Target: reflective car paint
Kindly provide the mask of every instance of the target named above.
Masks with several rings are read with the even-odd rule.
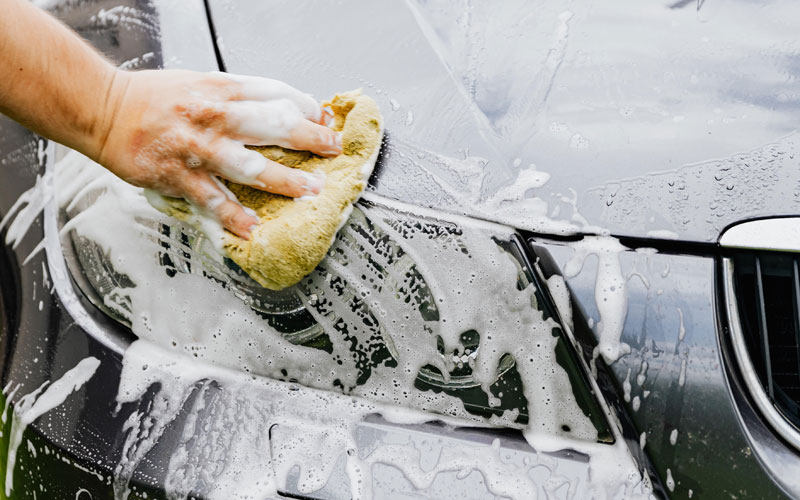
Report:
[[[622,340],[631,346],[631,352],[610,367],[610,376],[624,412],[630,417],[632,439],[643,446],[664,482],[668,468],[675,482],[673,494],[677,498],[687,498],[691,489],[694,498],[783,498],[784,492],[797,496],[797,487],[784,470],[762,466],[759,460],[778,461],[782,456],[782,467],[793,471],[799,465],[794,451],[781,444],[760,424],[755,424],[759,433],[743,429],[740,406],[748,393],[730,382],[736,371],[720,342],[719,333],[725,323],[717,317],[716,290],[716,258],[712,255],[689,255],[635,247],[621,254],[623,272],[628,282],[629,303]],[[580,274],[566,279],[573,292],[576,322],[592,332],[586,321],[590,319],[595,327],[599,318],[594,297],[596,259],[589,258]],[[561,269],[571,257],[572,251],[564,242],[540,241],[536,242],[546,247]],[[747,413],[748,421],[760,422],[751,409]]]
[[[714,474],[692,491],[705,495],[752,493],[755,487],[736,480],[750,478],[757,484],[759,497],[780,496],[779,492],[754,456],[747,453],[747,439],[758,440],[752,446],[760,450],[760,457],[766,464],[784,462],[796,456],[759,424],[758,414],[747,413],[746,396],[731,383],[732,397],[739,409],[738,417],[732,410],[730,399],[722,398],[725,382],[722,353],[715,345],[712,260],[706,256],[655,256],[655,269],[641,270],[649,266],[642,255],[630,253],[631,265],[653,286],[665,269],[669,269],[661,294],[641,290],[639,285],[631,285],[632,295],[623,340],[634,347],[634,354],[623,358],[613,366],[609,397],[621,397],[628,367],[636,374],[642,357],[657,366],[656,352],[666,361],[669,349],[663,349],[679,331],[674,315],[662,312],[680,306],[686,320],[686,342],[691,344],[688,356],[704,360],[698,376],[689,369],[683,391],[678,383],[680,373],[673,347],[669,363],[665,364],[653,384],[659,391],[653,390],[636,413],[630,405],[623,405],[635,422],[633,429],[648,432],[647,443],[659,442],[658,453],[645,445],[660,474],[669,466],[680,492],[688,493],[694,478],[706,479],[707,465],[720,457],[713,452],[704,454],[699,442],[725,443],[732,449],[730,467],[736,473],[723,476]],[[42,380],[57,377],[87,355],[102,356],[104,371],[86,387],[86,391],[34,425],[36,432],[46,434],[48,441],[85,463],[105,464],[111,468],[118,458],[103,455],[116,447],[102,437],[106,425],[117,426],[122,422],[107,420],[116,386],[118,360],[73,324],[70,318],[62,314],[56,298],[43,298],[45,314],[37,313],[37,304],[15,299],[28,297],[45,283],[42,273],[43,254],[39,254],[26,267],[19,266],[41,237],[41,228],[35,227],[14,253],[3,247],[11,263],[2,269],[3,291],[18,290],[16,294],[2,293],[5,302],[4,324],[17,335],[4,335],[4,381],[29,379],[31,390]],[[6,168],[2,175],[18,175],[19,183],[0,183],[0,213],[4,214],[22,187],[31,184],[38,169],[36,137],[5,121],[1,129],[12,154],[3,157],[17,166]],[[582,307],[591,311],[593,302],[591,265],[570,282]],[[678,401],[694,393],[708,394],[708,389],[714,394],[706,408],[718,409],[715,428],[709,429],[708,413],[694,411]],[[670,429],[662,413],[680,424],[675,456],[671,458],[666,429]],[[691,304],[683,303],[684,280],[690,281],[697,292]],[[563,243],[547,243],[537,240],[557,255],[566,253]],[[746,437],[735,423],[748,420],[756,424],[748,427]],[[696,437],[682,430],[694,422],[701,430]],[[157,481],[157,469],[142,469],[141,474]],[[51,479],[39,476],[34,472],[29,479],[33,485]],[[126,55],[124,61],[155,50]],[[666,305],[658,299],[664,295],[673,296]],[[641,389],[642,398],[650,379],[649,375]],[[695,455],[679,461],[681,453]],[[630,280],[643,282],[640,277],[631,275]],[[100,488],[106,480],[101,477],[97,482]],[[107,321],[106,327],[113,330],[114,324]],[[597,317],[596,313],[588,312],[587,317]],[[639,395],[634,383],[633,396]],[[704,383],[714,388],[702,389]],[[700,337],[692,340],[693,331]],[[66,478],[73,469],[67,467]],[[101,314],[96,321],[105,321]]]
[[[796,193],[800,175],[800,136],[798,132],[800,46],[795,20],[800,18],[800,6],[790,0],[727,3],[683,1],[590,3],[505,1],[502,10],[490,2],[408,0],[389,4],[370,2],[244,1],[210,0],[223,60],[230,71],[282,78],[321,97],[362,86],[385,108],[388,137],[382,166],[372,186],[377,192],[405,201],[494,220],[502,216],[481,202],[517,179],[519,171],[533,167],[550,175],[550,182],[515,199],[504,200],[503,222],[548,233],[560,231],[561,225],[533,223],[542,213],[590,232],[608,230],[614,235],[714,241],[728,224],[757,216],[797,213],[800,206]]]
[[[79,497],[85,494],[106,497],[119,492],[121,478],[123,488],[130,478],[134,496],[156,495],[167,480],[165,467],[174,451],[174,432],[180,433],[183,422],[179,419],[174,422],[175,431],[159,440],[159,445],[148,451],[146,460],[137,463],[134,471],[119,470],[118,464],[126,451],[123,445],[131,415],[146,411],[153,405],[152,393],[138,403],[115,408],[114,389],[119,380],[120,359],[116,348],[131,338],[129,333],[102,315],[80,294],[65,296],[60,286],[73,286],[68,275],[44,260],[44,253],[34,251],[38,246],[36,239],[42,237],[41,219],[29,231],[17,249],[14,260],[5,267],[10,273],[20,269],[26,275],[21,283],[8,286],[4,290],[18,288],[20,293],[8,294],[8,301],[18,297],[25,308],[24,316],[36,320],[42,317],[59,318],[58,324],[45,323],[31,329],[19,328],[9,322],[4,340],[11,343],[5,368],[22,365],[6,374],[8,402],[18,403],[21,394],[30,394],[45,381],[57,379],[82,357],[94,355],[102,360],[100,371],[78,393],[31,425],[25,436],[28,444],[19,450],[18,461],[10,466],[28,472],[15,475],[14,490],[16,495],[39,492],[59,497],[74,494]],[[89,26],[109,28],[110,36],[99,43],[108,40],[112,50],[121,35],[131,28],[151,34],[155,33],[152,11],[135,6],[123,8],[83,5],[79,7],[90,11],[86,17],[78,16],[69,5],[57,12],[65,18],[89,19]],[[53,149],[48,147],[46,141],[37,140],[35,154],[26,179],[14,184],[7,200],[13,200],[35,181],[44,166],[53,164]],[[122,66],[134,69],[160,64],[165,56],[171,64],[182,65],[184,61],[146,44],[140,55],[121,54]],[[575,477],[586,476],[587,457],[573,451],[552,454],[548,461],[560,464],[561,472],[578,467],[569,474]],[[510,437],[495,440],[501,450],[523,449],[529,455],[534,452],[518,438]],[[438,440],[460,439],[438,425],[431,425],[427,431]],[[91,333],[98,328],[122,340],[109,344]],[[30,354],[29,349],[47,353],[48,359],[59,358],[58,362],[39,366],[40,358]],[[397,478],[388,481],[384,478],[383,485],[396,493],[400,487]],[[37,290],[53,301],[36,306]],[[58,259],[59,251],[51,252],[48,246],[49,260]],[[212,386],[205,394],[213,400],[215,390]],[[373,422],[370,426],[373,434],[382,428]],[[195,491],[202,495],[205,487],[197,485]],[[473,432],[476,442],[486,439]],[[78,24],[78,31],[92,31]],[[183,49],[198,49],[184,43]],[[33,290],[30,304],[27,298]],[[417,431],[426,430],[424,424]]]
[[[17,456],[18,473],[14,477],[14,498],[113,498],[111,472],[119,459],[123,425],[133,408],[124,408],[115,413],[115,399],[121,366],[121,357],[78,326],[54,288],[55,277],[51,275],[44,250],[33,253],[44,235],[43,218],[39,215],[15,249],[5,244],[6,228],[2,231],[3,246],[0,261],[0,286],[3,304],[0,345],[2,352],[3,408],[10,412],[15,401],[48,381],[55,381],[89,355],[101,359],[100,368],[84,387],[30,425],[24,436],[29,443],[20,447]],[[157,68],[163,65],[157,14],[152,2],[139,0],[124,1],[101,1],[49,5],[53,13],[117,63],[133,69]],[[54,161],[47,154],[47,142],[7,118],[0,116],[0,214],[5,216],[20,194],[34,184],[45,163]],[[124,338],[125,332],[78,294],[84,308],[101,327]],[[2,434],[8,436],[13,419],[4,412]],[[0,458],[0,474],[5,477],[7,457],[4,452]],[[153,493],[158,491],[138,484],[136,494]],[[195,3],[200,20],[206,21],[201,3]],[[196,30],[196,37],[205,36],[209,47],[211,43],[205,30]],[[178,5],[187,12],[192,10],[187,2]]]

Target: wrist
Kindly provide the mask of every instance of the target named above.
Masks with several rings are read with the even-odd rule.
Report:
[[[90,143],[85,154],[99,163],[103,163],[103,159],[106,154],[107,147],[111,133],[115,123],[118,119],[133,73],[111,67],[105,79],[103,86],[104,97],[96,110]]]

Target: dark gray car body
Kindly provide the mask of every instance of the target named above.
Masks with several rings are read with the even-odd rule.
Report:
[[[797,213],[800,139],[796,133],[800,39],[793,30],[800,11],[792,2],[714,4],[708,3],[573,5],[503,5],[423,2],[391,3],[236,2],[211,0],[207,12],[198,1],[183,6],[186,16],[142,2],[130,2],[129,23],[96,14],[117,5],[106,2],[67,3],[53,12],[119,63],[137,58],[139,67],[182,67],[268,76],[284,80],[320,96],[359,86],[377,99],[386,117],[387,141],[368,190],[412,204],[513,225],[541,260],[544,275],[560,274],[572,254],[569,244],[587,234],[609,232],[631,248],[620,255],[628,286],[628,305],[622,338],[633,350],[610,367],[601,367],[598,381],[603,397],[618,415],[626,442],[652,473],[657,495],[700,498],[776,498],[800,495],[797,452],[775,436],[752,405],[728,351],[727,320],[719,306],[719,261],[724,252],[714,244],[726,225],[750,218]],[[98,498],[108,493],[114,464],[118,462],[126,412],[113,412],[121,356],[75,324],[55,292],[31,300],[44,268],[44,253],[21,265],[43,235],[38,223],[16,249],[2,247],[3,384],[25,381],[26,392],[60,375],[89,353],[101,359],[102,376],[94,378],[81,394],[30,426],[36,436],[68,457],[22,475],[21,484],[46,484],[54,498],[70,498],[82,487]],[[4,118],[0,135],[0,216],[34,180],[41,167],[37,137]],[[594,295],[595,259],[589,258],[579,274],[569,279],[578,349],[590,359],[594,337],[588,319],[599,319]],[[485,203],[531,164],[551,177],[546,184],[496,206]],[[158,448],[133,478],[155,494],[162,466]],[[83,306],[109,331],[121,330],[86,301]],[[646,360],[643,383],[633,382],[627,399],[623,382],[640,374]],[[485,173],[477,182],[461,175],[464,166]],[[72,462],[93,469],[100,478],[73,467]],[[667,469],[674,480],[674,491],[667,486]]]

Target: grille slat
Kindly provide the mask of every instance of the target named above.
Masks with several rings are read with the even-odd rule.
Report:
[[[767,314],[765,306],[764,291],[764,284],[762,274],[761,258],[755,256],[755,275],[757,314],[759,325],[759,331],[761,339],[762,357],[764,363],[766,374],[768,394],[771,399],[774,399],[774,385],[770,349],[769,336],[767,324]]]
[[[797,382],[797,384],[800,384],[800,267],[797,258],[792,259],[792,260],[793,302],[794,328],[795,334],[795,342],[798,347],[796,351],[796,365],[797,369],[795,373]],[[797,385],[792,388],[797,390]]]
[[[741,327],[742,339],[755,375],[766,399],[794,428],[800,429],[800,255],[786,252],[752,251],[738,253],[731,257],[732,267],[733,299]]]

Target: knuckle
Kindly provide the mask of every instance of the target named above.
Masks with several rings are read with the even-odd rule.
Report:
[[[202,146],[200,142],[194,136],[188,135],[183,138],[183,140],[185,147],[185,154],[188,155],[195,154],[199,153]]]
[[[193,100],[187,103],[177,104],[173,107],[177,113],[187,118],[190,123],[202,128],[207,128],[216,127],[224,123],[225,119],[225,113],[221,106],[212,101],[204,100]]]
[[[186,148],[186,160],[196,159],[200,161],[214,157],[213,156],[213,147],[209,145],[207,141],[196,137],[191,137],[187,139]]]
[[[186,166],[202,166],[208,161],[213,161],[218,154],[219,147],[217,139],[219,134],[207,131],[202,132],[186,127],[180,134],[180,138],[176,140],[180,145],[181,159]],[[194,161],[193,165],[191,160]]]

